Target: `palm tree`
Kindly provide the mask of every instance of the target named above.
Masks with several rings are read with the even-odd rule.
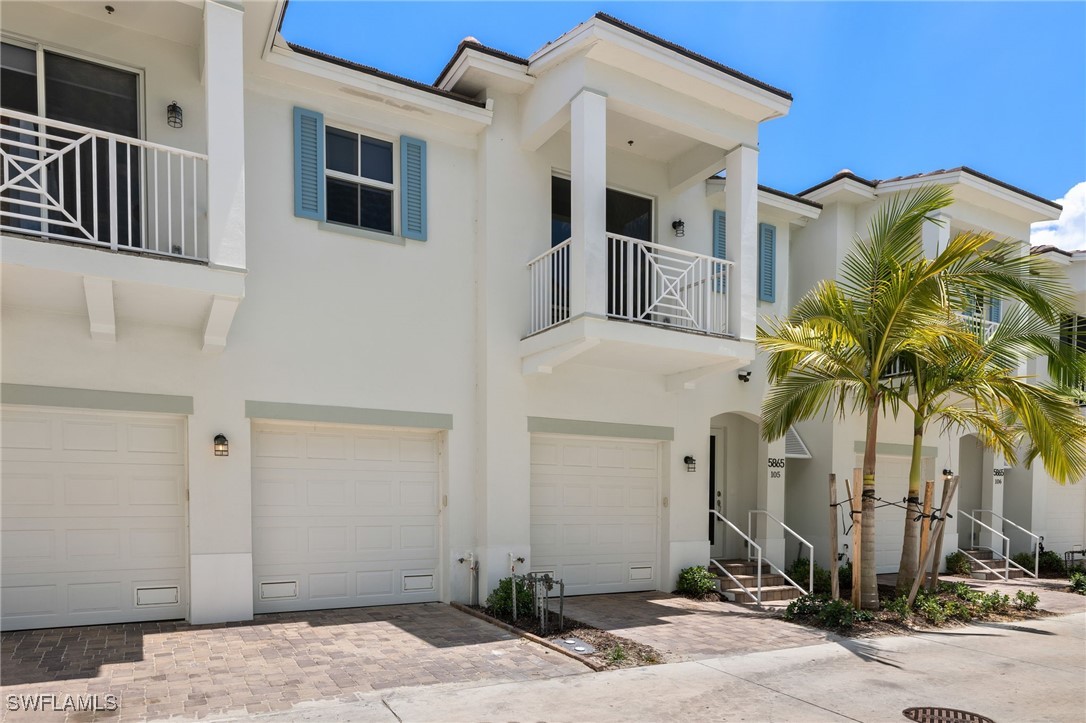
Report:
[[[1045,355],[1063,369],[1081,362],[1060,349],[1051,324],[1023,305],[1011,308],[978,350],[946,348],[949,363],[934,365],[911,354],[902,358],[903,384],[899,391],[901,404],[912,412],[913,441],[902,550],[897,581],[898,590],[910,590],[919,570],[921,453],[926,426],[933,421],[941,421],[946,428],[975,430],[984,445],[999,452],[1012,465],[1016,463],[1018,448],[1024,434],[1030,439],[1053,478],[1063,483],[1086,474],[1086,419],[1080,416],[1072,399],[1058,388],[1034,385],[1030,379],[1016,375],[1016,369],[1028,358]],[[1052,272],[1049,268],[1035,268],[1036,279]]]
[[[866,415],[863,478],[861,557],[861,606],[865,609],[878,609],[878,600],[874,548],[874,505],[877,428],[880,415],[891,405],[896,411],[897,391],[886,375],[895,359],[909,352],[939,364],[942,338],[963,344],[971,344],[969,335],[948,320],[938,291],[928,276],[914,272],[923,255],[919,237],[925,220],[952,201],[948,189],[932,185],[892,199],[876,213],[869,225],[867,239],[857,239],[855,247],[843,262],[842,281],[824,280],[799,300],[786,318],[769,320],[758,331],[759,346],[769,354],[767,369],[771,387],[762,406],[763,435],[768,441],[781,437],[793,423],[833,411],[842,416],[850,409]]]
[[[963,308],[968,295],[996,291],[1004,296],[1017,298],[1052,317],[1054,313],[1049,299],[1059,298],[1065,288],[1052,273],[1030,276],[1039,266],[1035,257],[1013,255],[1008,246],[985,252],[992,238],[981,234],[958,234],[935,259],[925,260],[920,235],[924,221],[953,201],[948,188],[930,185],[893,198],[876,213],[869,225],[866,239],[859,238],[843,262],[841,281],[823,281],[799,300],[786,318],[770,320],[758,330],[760,347],[769,353],[768,374],[772,387],[762,405],[763,435],[770,440],[781,437],[793,423],[832,411],[843,416],[849,409],[866,415],[863,473],[861,560],[861,606],[865,609],[878,609],[874,519],[876,448],[879,416],[889,411],[896,414],[902,403],[901,385],[888,372],[902,359],[914,359],[935,367],[951,365],[958,355],[979,353],[979,339],[947,309]]]

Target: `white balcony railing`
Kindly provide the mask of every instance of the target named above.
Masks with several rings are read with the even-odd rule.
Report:
[[[959,318],[965,325],[968,329],[976,335],[981,343],[987,342],[998,327],[999,323],[979,317],[966,314],[959,314]]]
[[[728,334],[728,283],[732,262],[615,234],[607,234],[608,262],[607,279],[590,279],[588,283],[607,283],[608,317],[715,335]],[[570,320],[570,238],[528,262],[531,299],[529,335]]]
[[[2,231],[111,248],[139,251],[189,259],[206,260],[208,244],[206,225],[207,155],[195,153],[2,108],[0,112],[0,227]]]
[[[533,334],[568,320],[570,316],[569,293],[570,249],[571,239],[567,239],[528,263],[530,282],[531,302],[529,334]]]
[[[732,262],[619,235],[608,234],[608,315],[614,318],[716,335],[728,334],[729,276]]]

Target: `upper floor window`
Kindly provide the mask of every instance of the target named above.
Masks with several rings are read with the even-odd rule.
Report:
[[[375,137],[338,127],[325,125],[323,113],[295,106],[294,111],[294,148],[295,216],[390,235],[397,233],[406,238],[423,241],[427,240],[426,141],[404,136],[395,141]]]
[[[327,221],[391,234],[393,230],[394,186],[393,143],[329,126],[326,130],[326,187]]]
[[[5,108],[130,137],[139,137],[138,89],[139,77],[136,73],[57,53],[38,47],[30,47],[5,42],[0,45],[0,104]],[[39,67],[45,72],[39,77]]]

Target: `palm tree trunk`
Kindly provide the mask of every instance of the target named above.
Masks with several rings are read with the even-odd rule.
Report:
[[[914,423],[913,442],[908,491],[906,506],[902,550],[897,579],[897,588],[899,592],[910,590],[918,571],[920,527],[921,521],[916,519],[921,510],[919,497],[922,473],[922,459],[923,421],[914,413]]]
[[[875,474],[877,431],[879,408],[878,399],[869,399],[868,404],[868,415],[863,466],[862,518],[861,541],[861,608],[867,610],[879,610],[879,604],[876,569],[875,544]]]

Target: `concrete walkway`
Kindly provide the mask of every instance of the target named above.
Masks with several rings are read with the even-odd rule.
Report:
[[[348,702],[300,704],[289,712],[259,717],[267,721],[383,721],[388,723],[425,721],[536,720],[559,721],[839,721],[904,721],[901,710],[915,706],[937,706],[961,709],[988,716],[998,722],[1057,721],[1064,723],[1086,720],[1086,616],[1082,613],[1018,624],[978,624],[936,633],[862,640],[846,640],[798,648],[552,679],[490,685],[442,685],[358,695]]]
[[[571,618],[652,647],[659,651],[664,662],[670,663],[813,645],[836,639],[833,635],[820,630],[800,626],[736,604],[714,600],[698,601],[662,592],[636,592],[572,597],[565,602],[565,613]]]

